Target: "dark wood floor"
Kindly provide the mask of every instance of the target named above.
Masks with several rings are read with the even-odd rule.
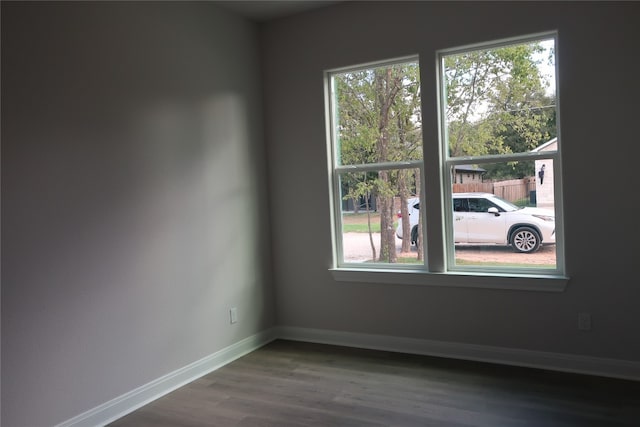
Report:
[[[112,423],[109,427],[256,426],[297,427],[302,426],[326,427],[337,426],[422,426],[454,427],[469,426],[496,427],[640,427],[640,382],[618,380],[405,354],[278,340],[223,367]]]

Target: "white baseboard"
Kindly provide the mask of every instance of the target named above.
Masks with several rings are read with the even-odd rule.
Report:
[[[389,336],[304,328],[286,327],[278,327],[275,334],[278,338],[302,341],[362,348],[468,360],[575,373],[630,380],[640,381],[640,362],[576,355],[468,344]]]
[[[274,331],[270,329],[244,339],[230,346],[137,388],[55,426],[58,427],[90,427],[103,426],[161,397],[178,388],[195,380],[266,344],[276,338]]]

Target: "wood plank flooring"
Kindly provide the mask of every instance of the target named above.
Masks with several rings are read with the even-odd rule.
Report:
[[[199,427],[203,426],[242,427],[325,427],[338,426],[379,427],[383,426],[492,427],[640,427],[640,382],[627,381],[414,355],[281,340],[277,340],[163,397],[112,423],[109,427]]]

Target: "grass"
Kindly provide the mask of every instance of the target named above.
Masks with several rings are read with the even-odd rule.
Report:
[[[522,207],[536,207],[536,205],[531,203],[530,199],[528,198],[524,198],[511,202],[517,206]]]
[[[369,229],[367,221],[367,212],[362,213],[343,213],[342,218],[342,227],[344,232],[368,233]],[[380,233],[380,214],[377,212],[371,212],[370,215],[371,227],[371,231],[375,233]],[[394,229],[397,225],[394,221]]]
[[[369,232],[369,228],[366,223],[364,224],[343,224],[343,232],[348,232],[367,233]],[[380,233],[380,223],[376,222],[371,224],[371,231],[375,233]]]
[[[343,224],[362,224],[367,225],[367,213],[363,212],[355,213],[343,212],[342,216],[342,220]],[[370,215],[371,221],[372,223],[380,221],[380,213],[376,212],[371,212]]]

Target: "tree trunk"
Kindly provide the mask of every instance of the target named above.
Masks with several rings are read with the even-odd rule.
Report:
[[[367,222],[369,235],[369,239],[372,252],[372,259],[376,261],[376,248],[374,243],[373,238],[371,223],[371,214],[369,204],[369,200],[368,193],[365,197],[365,205],[367,216]]]
[[[381,235],[380,256],[380,262],[397,263],[397,256],[395,242],[395,231],[393,227],[393,197],[384,196],[380,198]]]
[[[381,72],[375,74],[375,84],[377,95],[377,99],[380,110],[378,121],[378,126],[379,134],[376,146],[377,162],[385,162],[389,160],[389,115],[390,109],[400,88],[400,83],[397,78],[393,78],[392,68],[387,68]],[[380,191],[380,199],[379,209],[381,216],[381,232],[380,261],[385,262],[393,263],[397,262],[397,257],[395,245],[395,233],[393,229],[393,195],[387,194],[390,181],[389,171],[379,171],[379,177],[384,191]]]

